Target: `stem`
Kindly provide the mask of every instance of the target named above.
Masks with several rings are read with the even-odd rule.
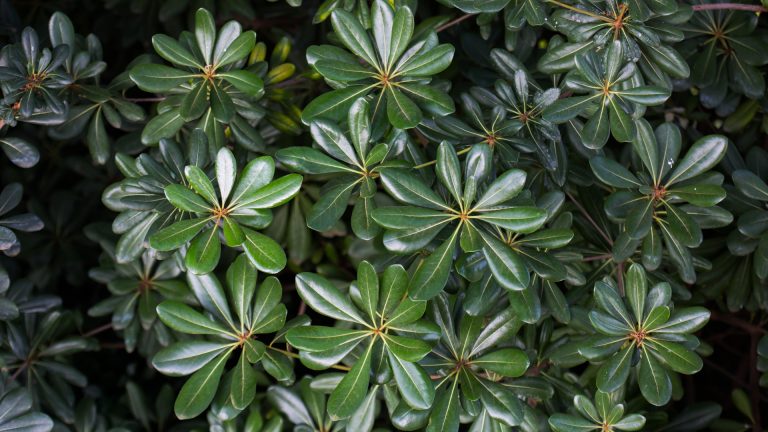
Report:
[[[722,314],[718,311],[712,310],[710,316],[712,320],[723,322],[740,328],[751,334],[755,334],[760,335],[768,333],[768,331],[760,326],[751,323],[743,320],[735,316],[726,314]]]
[[[580,203],[576,201],[572,194],[569,192],[565,192],[568,197],[579,210],[582,214],[590,223],[609,245],[612,246],[613,242],[610,238],[599,226]]]
[[[437,28],[436,27],[436,32],[440,32],[445,30],[446,29],[458,24],[476,15],[474,14],[466,14],[464,15],[459,17],[442,25]]]
[[[412,167],[412,169],[420,169],[434,164],[438,161],[434,160],[433,160],[428,162]],[[462,155],[468,152],[473,147],[468,147],[466,148],[461,150],[455,153],[458,155]]]
[[[714,4],[707,4],[693,5],[692,8],[695,11],[718,10],[731,10],[750,11],[758,13],[768,12],[768,9],[762,6],[758,5],[751,5],[736,3],[716,3]]]
[[[83,334],[84,337],[91,337],[108,330],[112,329],[112,323],[108,323],[108,324],[103,325]]]
[[[270,346],[266,347],[270,349],[281,353],[287,356],[295,359],[299,359],[300,358],[298,354]],[[336,364],[329,367],[331,368],[344,371],[348,371],[352,369],[351,368],[347,366]]]

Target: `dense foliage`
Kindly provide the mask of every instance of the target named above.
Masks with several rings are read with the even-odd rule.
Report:
[[[763,431],[768,404],[768,101],[764,74],[768,71],[768,5],[692,0],[193,0],[0,1],[0,332],[0,431],[414,431]]]

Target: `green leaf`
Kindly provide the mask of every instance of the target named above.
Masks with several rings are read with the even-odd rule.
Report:
[[[647,284],[645,271],[641,265],[635,263],[630,266],[625,278],[625,284],[626,296],[635,316],[636,322],[641,322],[643,318],[645,304],[645,300],[647,295]]]
[[[152,44],[155,50],[161,57],[170,62],[178,65],[196,68],[202,68],[203,66],[198,59],[194,57],[192,53],[172,38],[163,34],[157,34],[152,37]]]
[[[324,118],[337,121],[343,120],[354,101],[366,95],[373,89],[374,85],[352,85],[347,87],[324,93],[314,99],[303,109],[301,117],[304,124],[308,125],[313,121],[317,119]]]
[[[185,186],[178,184],[171,184],[166,187],[164,191],[166,199],[174,206],[181,210],[201,214],[210,213],[212,209],[211,205],[204,200],[198,195]]]
[[[12,163],[17,166],[23,168],[30,168],[38,163],[40,156],[39,151],[31,144],[25,140],[15,137],[6,136],[0,138],[0,147]]]
[[[726,195],[726,191],[721,186],[706,184],[699,184],[697,185],[691,185],[679,186],[667,191],[670,196],[674,198],[683,200],[700,207],[711,207],[716,205],[725,199]]]
[[[355,54],[363,59],[370,65],[378,67],[377,57],[368,34],[355,16],[341,9],[336,9],[332,14],[331,19],[332,25],[335,33],[346,47]]]
[[[370,332],[359,330],[354,330],[317,326],[302,326],[287,330],[286,338],[291,345],[301,350],[309,352],[321,352],[333,350],[342,347],[348,351],[352,349],[365,338],[371,336]]]
[[[589,161],[592,171],[599,180],[608,185],[618,188],[635,188],[643,185],[638,178],[617,162],[608,158],[600,156],[596,156]]]
[[[182,303],[170,300],[166,300],[157,306],[157,311],[159,319],[168,326],[180,332],[190,334],[218,335],[220,336],[228,334],[228,330],[224,327],[188,306]]]
[[[398,7],[395,12],[392,26],[388,29],[382,27],[381,31],[387,31],[391,32],[388,51],[386,55],[382,55],[383,58],[386,58],[385,67],[389,70],[406,50],[413,34],[414,28],[414,19],[412,11],[409,7]]]
[[[355,172],[343,164],[327,156],[319,150],[307,147],[288,147],[290,148],[280,149],[276,154],[277,159],[292,170],[307,174],[325,174],[347,172]]]
[[[670,97],[670,91],[664,88],[656,86],[640,86],[619,91],[617,93],[622,98],[632,102],[647,106],[651,106],[663,104]]]
[[[634,122],[626,112],[618,105],[614,99],[610,99],[609,117],[610,121],[610,127],[613,137],[620,142],[630,142],[635,133],[634,128]]]
[[[520,291],[526,289],[530,283],[530,274],[524,262],[517,253],[513,251],[504,243],[492,236],[481,232],[481,234],[486,245],[483,249],[483,254],[496,280],[505,288],[516,291]]]
[[[444,389],[437,398],[431,412],[425,432],[452,432],[459,429],[460,413],[459,403],[460,395],[458,388],[459,379],[453,379],[453,381],[446,381]]]
[[[475,205],[474,209],[490,209],[511,199],[517,196],[524,187],[527,175],[526,172],[519,169],[512,169],[505,172],[491,183]]]
[[[576,417],[571,415],[556,413],[549,417],[549,424],[555,432],[590,432],[599,429],[600,425],[598,425],[580,417]]]
[[[248,56],[255,46],[256,38],[256,33],[252,31],[246,31],[233,40],[223,51],[219,49],[217,41],[217,48],[213,58],[213,63],[218,67],[224,66],[240,60]],[[244,71],[236,71],[240,73]],[[220,72],[218,75],[222,75]],[[219,37],[221,40],[221,35]]]
[[[303,177],[297,174],[290,174],[281,177],[258,189],[250,192],[238,200],[237,207],[242,207],[254,209],[264,209],[273,208],[284,204],[293,198],[299,192]]]
[[[216,29],[213,15],[206,9],[201,8],[196,11],[195,18],[195,37],[199,48],[207,65],[212,65],[212,59],[213,49],[216,37]]]
[[[130,73],[130,77],[138,87],[145,91],[153,93],[160,93],[167,92],[187,82],[196,76],[194,74],[167,66],[149,63],[140,64],[131,69]]]
[[[449,94],[433,86],[424,85],[412,83],[406,83],[399,86],[405,96],[415,102],[418,107],[435,117],[443,117],[453,113],[455,110],[455,103]]]
[[[385,269],[381,276],[379,301],[377,309],[383,317],[390,317],[392,312],[397,308],[406,293],[408,282],[408,274],[402,265],[391,265]]]
[[[271,238],[250,229],[243,229],[245,236],[245,241],[242,245],[247,256],[257,269],[272,274],[276,274],[285,267],[287,260],[285,253],[281,247]]]
[[[400,74],[411,77],[428,77],[439,73],[447,69],[451,64],[455,50],[453,46],[449,44],[442,44],[425,52],[421,52],[411,57],[406,53],[394,68]]]
[[[386,92],[387,115],[389,120],[393,127],[400,129],[409,129],[418,125],[422,118],[422,112],[415,102],[398,89],[390,87]]]
[[[198,275],[187,273],[187,280],[189,285],[195,296],[201,305],[220,320],[226,322],[235,332],[237,328],[234,324],[225,292],[216,276],[209,274]]]
[[[429,187],[416,177],[402,170],[387,169],[381,172],[381,181],[389,193],[397,200],[403,203],[435,210],[446,210],[450,209],[442,199]]]
[[[678,343],[665,341],[656,338],[651,341],[646,342],[650,352],[655,355],[662,363],[674,371],[680,373],[689,375],[700,371],[703,365],[702,359],[693,351],[684,347]]]
[[[437,153],[436,173],[441,182],[446,188],[458,204],[462,202],[462,194],[463,186],[461,168],[458,157],[455,150],[452,145],[444,141],[439,145]]]
[[[242,353],[237,364],[233,370],[230,392],[230,396],[233,406],[237,409],[245,409],[252,402],[256,395],[257,375],[250,363],[246,359],[245,353]]]
[[[229,195],[233,188],[237,174],[237,163],[233,154],[228,148],[224,147],[218,151],[215,166],[215,170],[222,203],[225,203],[229,197]]]
[[[196,372],[187,380],[177,396],[174,408],[174,412],[179,419],[188,419],[193,418],[201,414],[211,403],[218,389],[219,382],[225,365],[231,351],[228,351],[213,360]]]
[[[480,394],[480,398],[489,415],[494,419],[508,426],[512,427],[520,425],[523,420],[523,410],[520,402],[515,393],[510,389],[500,384],[485,380],[480,380],[484,390]]]
[[[630,373],[632,355],[635,349],[634,345],[629,345],[609,358],[600,368],[597,373],[596,385],[598,389],[604,392],[612,392],[618,390],[626,381]]]
[[[614,288],[602,281],[597,281],[594,286],[595,300],[598,305],[611,316],[625,323],[632,328],[634,322],[631,318],[621,298]]]
[[[374,1],[371,5],[371,20],[373,37],[378,55],[378,58],[383,59],[385,68],[389,55],[390,49],[390,45],[392,41],[392,31],[394,16],[394,11],[388,2],[378,1]]]
[[[211,181],[202,169],[193,165],[185,167],[184,173],[186,178],[194,190],[211,204],[215,205],[219,204],[219,198],[218,198],[213,185]]]
[[[673,312],[668,320],[664,324],[653,329],[654,332],[667,333],[675,333],[679,334],[692,333],[702,328],[708,321],[711,315],[710,311],[702,307],[688,307],[677,309]]]
[[[222,78],[238,90],[246,94],[247,96],[256,97],[260,96],[264,90],[264,84],[261,78],[257,75],[255,73],[243,70],[232,70],[234,71],[221,72],[216,75]]]
[[[374,344],[372,339],[368,346],[352,368],[344,377],[330,395],[327,405],[328,414],[333,418],[338,419],[343,419],[351,416],[363,400],[368,389],[372,349]]]
[[[406,361],[388,351],[388,358],[389,364],[392,369],[397,387],[405,402],[412,408],[418,410],[425,410],[431,408],[435,395],[435,391],[431,380],[422,367],[417,364]]]
[[[407,337],[391,335],[384,335],[383,340],[389,352],[391,353],[399,359],[408,362],[417,362],[426,356],[431,350],[430,345],[423,341]]]
[[[368,261],[363,261],[358,265],[356,285],[359,291],[363,310],[368,316],[373,324],[377,322],[377,308],[379,297],[379,280],[376,271],[372,265]]]
[[[235,114],[235,106],[233,100],[226,91],[222,88],[221,83],[213,82],[209,87],[210,91],[209,94],[210,96],[211,110],[215,119],[222,123],[227,123],[232,119]]]
[[[151,119],[146,125],[142,131],[141,138],[141,142],[148,145],[156,143],[162,139],[173,137],[184,125],[185,121],[180,113],[180,109],[171,109]]]
[[[161,349],[152,359],[152,363],[153,367],[165,375],[174,376],[183,376],[192,374],[207,364],[231,346],[227,344],[202,341],[189,340],[187,341],[179,341],[168,347]]]
[[[476,217],[481,220],[517,233],[529,233],[537,230],[544,224],[547,218],[547,211],[534,207],[510,207],[504,209],[487,211],[476,215]]]
[[[523,351],[517,348],[504,348],[483,355],[473,360],[472,363],[482,368],[507,377],[518,377],[523,375],[528,368],[530,364],[528,357]]]
[[[692,178],[713,168],[724,156],[728,146],[728,139],[720,135],[708,135],[697,140],[691,147],[682,159],[677,162],[674,169],[670,174],[666,182],[667,186]]]
[[[573,119],[583,112],[588,107],[596,102],[596,96],[573,96],[570,97],[559,99],[544,109],[542,118],[555,124],[564,123]]]
[[[636,127],[635,136],[632,142],[633,149],[640,159],[645,167],[647,172],[650,173],[655,185],[659,179],[660,173],[660,165],[658,145],[653,131],[647,120],[641,118],[636,121]],[[660,128],[675,127],[661,125]]]
[[[313,66],[322,76],[330,80],[347,82],[358,81],[375,77],[375,72],[359,64],[328,60],[318,60]]]
[[[653,199],[641,199],[636,201],[630,208],[625,223],[626,234],[628,235],[630,239],[639,240],[645,237],[651,229],[653,225],[654,203]]]
[[[230,201],[231,205],[238,205],[244,197],[249,196],[268,184],[272,179],[274,175],[274,160],[268,156],[263,156],[254,159],[249,162],[241,172]]]
[[[195,84],[191,90],[183,97],[179,112],[182,117],[185,121],[190,121],[199,118],[209,107],[208,99],[209,95],[208,88],[209,90],[208,81],[202,80]]]
[[[642,415],[636,414],[631,414],[614,423],[613,422],[613,427],[618,430],[627,431],[636,431],[640,430],[644,427],[646,420]]]
[[[236,222],[230,217],[223,217],[221,220],[222,231],[224,236],[225,242],[227,246],[233,247],[241,245],[245,240],[245,236],[240,225]]]
[[[410,281],[408,290],[409,296],[415,300],[427,300],[439,294],[445,286],[449,278],[456,246],[456,239],[459,231],[458,229],[453,232],[451,236],[446,240],[425,259],[420,264]]]
[[[768,201],[768,185],[759,177],[753,173],[747,170],[741,169],[742,170],[737,170],[732,173],[733,182],[738,187],[739,191],[748,197],[762,201]]]
[[[250,321],[252,333],[268,333],[279,330],[271,330],[271,326],[276,326],[281,319],[283,323],[285,319],[285,308],[280,302],[282,298],[282,288],[278,279],[273,276],[270,276],[263,280],[257,292],[253,303]]]
[[[192,240],[185,256],[185,264],[190,272],[197,274],[207,274],[214,270],[219,260],[221,252],[221,244],[218,237],[218,228],[214,226],[209,229],[199,234]]]
[[[241,253],[229,267],[226,274],[226,285],[236,313],[240,323],[241,332],[248,324],[252,300],[255,292],[256,286],[257,271],[249,261],[245,255]]]
[[[297,291],[306,304],[314,310],[322,314],[335,319],[346,321],[355,322],[362,325],[367,324],[357,310],[348,299],[348,297],[342,293],[326,279],[318,275],[310,273],[301,273],[296,276],[296,283]]]
[[[184,245],[190,240],[197,235],[210,220],[209,218],[198,218],[194,219],[184,220],[175,223],[157,232],[150,237],[150,246],[159,251],[171,251],[179,248]]]
[[[88,126],[88,132],[86,138],[86,142],[89,148],[90,153],[95,163],[102,165],[106,162],[110,155],[110,140],[107,134],[103,119],[102,118],[102,108],[96,111]]]
[[[668,373],[647,349],[643,347],[638,374],[638,381],[641,392],[644,398],[653,405],[658,406],[662,406],[667,404],[671,398],[672,394],[672,384]]]
[[[327,231],[332,229],[342,216],[346,210],[353,190],[357,186],[357,182],[351,182],[338,184],[333,187],[326,190],[316,202],[307,216],[306,225],[313,230],[321,232]]]
[[[603,147],[607,141],[611,129],[610,124],[610,120],[607,106],[601,103],[598,108],[598,111],[595,113],[588,119],[581,132],[582,139],[585,146],[590,149],[599,149]]]

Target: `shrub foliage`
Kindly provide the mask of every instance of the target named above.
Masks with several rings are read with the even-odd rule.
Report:
[[[765,420],[768,359],[768,122],[765,77],[768,47],[764,5],[694,0],[354,0],[25,2],[0,1],[0,149],[0,400],[0,431],[428,431],[761,431]]]

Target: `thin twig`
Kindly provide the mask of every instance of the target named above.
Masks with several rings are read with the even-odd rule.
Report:
[[[450,21],[443,25],[438,27],[435,32],[440,32],[445,30],[446,29],[458,24],[476,15],[474,14],[466,14],[451,21]]]
[[[750,11],[758,13],[768,12],[768,9],[762,6],[758,5],[752,5],[736,3],[715,3],[713,4],[705,4],[693,5],[692,8],[695,11],[718,10],[731,10]]]
[[[434,165],[437,161],[433,160],[428,162],[414,166],[413,169],[419,169],[424,168],[428,166]],[[456,156],[461,155],[462,155],[470,151],[472,147],[471,146],[456,152]]]
[[[723,314],[717,311],[712,310],[710,316],[712,320],[726,323],[740,328],[746,331],[751,334],[764,334],[768,333],[768,330],[762,327],[743,320],[733,315],[727,314]]]
[[[109,330],[113,328],[112,323],[108,323],[108,324],[103,325],[83,334],[84,337],[91,337],[102,332]]]
[[[568,197],[579,210],[582,214],[590,223],[610,246],[612,246],[613,242],[610,238],[599,226],[594,220],[588,213],[584,207],[578,202],[576,200],[570,192],[565,192]]]

